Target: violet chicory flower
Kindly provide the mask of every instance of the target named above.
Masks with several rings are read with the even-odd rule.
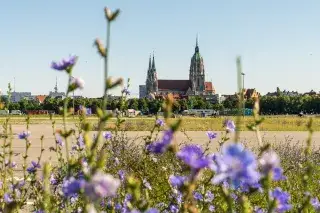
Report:
[[[185,164],[189,165],[191,168],[196,170],[204,168],[208,166],[211,162],[211,161],[208,157],[204,156],[204,153],[200,146],[194,145],[186,145],[177,153],[177,157],[182,160]]]
[[[214,198],[214,194],[210,191],[207,191],[205,195],[205,200],[204,201],[208,203],[211,203]]]
[[[261,166],[262,173],[265,177],[266,176],[271,172],[275,181],[285,179],[284,175],[283,177],[283,173],[282,169],[280,165],[280,160],[277,154],[273,151],[269,151],[264,153],[263,154],[259,160],[259,162]]]
[[[63,146],[64,144],[64,143],[61,137],[58,135],[56,138],[56,144],[60,146]]]
[[[130,95],[130,90],[129,92],[128,88],[124,88],[121,92],[121,93],[126,95]]]
[[[211,204],[208,208],[209,212],[214,212],[215,211],[215,207],[212,205]]]
[[[150,208],[148,209],[147,209],[145,213],[159,213],[160,211],[158,209],[154,208]]]
[[[9,203],[13,202],[13,198],[11,197],[12,196],[7,193],[5,193],[3,198],[5,203],[9,204]]]
[[[152,190],[152,188],[149,182],[145,179],[143,179],[143,183],[146,188],[150,190]]]
[[[282,213],[280,212],[285,212],[291,209],[293,205],[289,204],[290,197],[289,193],[285,192],[283,192],[281,188],[277,187],[277,189],[276,187],[272,193],[271,192],[271,197],[276,200],[276,208],[277,212]]]
[[[199,201],[203,199],[202,193],[201,195],[199,192],[193,192],[193,195],[194,199]]]
[[[231,120],[226,120],[225,123],[226,130],[229,132],[234,132],[236,127],[235,126],[234,122]]]
[[[316,198],[312,198],[310,201],[310,204],[313,206],[316,211],[320,211],[320,203],[317,197],[314,197]]]
[[[51,185],[56,185],[58,182],[54,176],[54,174],[51,174],[50,177],[50,181]]]
[[[159,126],[164,126],[165,124],[165,122],[161,119],[157,119],[156,121],[156,125]]]
[[[110,140],[112,137],[112,133],[108,131],[107,132],[103,132],[103,136],[106,140]]]
[[[217,137],[217,133],[215,133],[211,131],[207,131],[206,134],[208,136],[209,140],[215,139]]]
[[[123,170],[119,170],[118,173],[119,177],[122,183],[123,181],[124,183],[125,177],[125,171]]]
[[[30,173],[35,173],[39,167],[40,168],[41,168],[40,164],[34,161],[32,161],[31,164],[31,166],[27,168],[27,171]]]
[[[169,180],[170,184],[174,187],[178,187],[182,186],[187,179],[187,177],[183,176],[177,176],[171,175],[169,178]]]
[[[66,59],[64,59],[60,62],[56,62],[54,60],[51,64],[51,68],[56,70],[61,71],[70,69],[75,65],[77,58],[76,56],[71,56]]]
[[[18,137],[20,139],[27,139],[31,134],[31,132],[29,131],[24,131],[20,133],[19,132]]]
[[[80,150],[81,150],[85,148],[85,144],[84,139],[82,135],[80,135],[77,141],[77,144]]]
[[[234,188],[238,188],[241,182],[250,185],[255,184],[260,180],[260,175],[257,171],[257,165],[255,156],[251,151],[245,150],[243,146],[238,143],[228,144],[223,146],[221,155],[216,157],[215,161],[216,165],[215,169],[216,174],[212,181],[215,185],[224,181],[230,181]]]
[[[172,204],[172,205],[169,206],[170,212],[174,213],[178,213],[179,211],[179,210],[178,206]]]
[[[84,180],[78,180],[73,177],[70,178],[65,180],[64,181],[62,186],[62,190],[64,194],[64,196],[69,197],[74,196],[74,195],[79,193],[81,189],[83,189],[85,185],[86,184]]]
[[[165,131],[163,136],[161,140],[162,141],[157,141],[152,143],[148,145],[147,145],[146,149],[150,152],[157,154],[164,153],[166,151],[170,144],[173,138],[173,132],[172,130],[169,130]]]
[[[92,178],[90,182],[86,184],[85,188],[85,192],[88,197],[94,200],[107,197],[115,196],[119,186],[120,186],[120,181],[109,174],[105,174],[101,172],[97,172]]]

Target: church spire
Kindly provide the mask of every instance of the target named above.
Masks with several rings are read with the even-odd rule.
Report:
[[[151,68],[151,55],[150,53],[149,60],[149,66],[148,70],[152,69]]]
[[[198,35],[197,33],[196,39],[196,43],[195,52],[198,53],[199,52],[198,39]]]
[[[153,50],[153,54],[152,65],[152,69],[155,70],[155,61],[154,56],[154,52]]]
[[[57,92],[58,94],[58,89],[57,80],[57,76],[56,79],[56,83],[54,89],[56,94]]]

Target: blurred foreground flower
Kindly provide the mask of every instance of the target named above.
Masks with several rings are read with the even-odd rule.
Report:
[[[85,83],[83,79],[76,77],[72,77],[71,84],[71,86],[73,90],[69,90],[72,91],[79,88],[82,89],[84,88],[84,85]]]
[[[156,154],[163,153],[166,151],[170,144],[173,138],[173,132],[172,130],[169,130],[165,131],[161,141],[157,141],[152,143],[148,145],[147,146],[146,148],[148,151]]]
[[[182,160],[185,164],[189,165],[191,168],[196,170],[207,167],[210,163],[211,161],[208,157],[204,156],[204,153],[200,146],[194,145],[186,145],[177,153],[177,157]]]
[[[21,139],[26,139],[31,135],[30,131],[23,131],[23,132],[18,134],[18,138]]]
[[[283,177],[283,172],[281,167],[280,164],[280,160],[277,154],[273,151],[267,151],[269,152],[264,152],[260,159],[259,160],[260,166],[261,164],[262,173],[265,177],[266,176],[271,172],[273,176],[273,180],[276,180],[274,181],[285,179],[284,175]]]
[[[285,212],[291,209],[292,207],[291,203],[290,205],[289,203],[290,197],[289,193],[285,192],[282,191],[281,188],[278,187],[271,193],[271,197],[276,200],[276,208],[277,212]]]
[[[66,59],[62,59],[62,61],[58,62],[53,61],[51,64],[51,68],[56,70],[61,71],[70,69],[75,65],[77,58],[77,56],[70,56]]]
[[[121,92],[121,93],[126,95],[130,95],[130,91],[126,88],[124,88]]]
[[[260,175],[257,171],[257,164],[256,159],[254,154],[248,150],[245,150],[241,144],[237,143],[238,144],[230,144],[223,146],[222,152],[220,156],[215,157],[216,168],[214,168],[216,174],[212,181],[215,185],[224,181],[230,182],[237,189],[240,185],[240,183],[251,185],[255,184],[260,180]]]

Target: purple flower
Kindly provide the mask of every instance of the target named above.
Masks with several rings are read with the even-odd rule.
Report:
[[[270,151],[263,153],[263,154],[259,160],[259,162],[261,166],[262,173],[265,177],[266,176],[271,172],[273,176],[273,180],[275,180],[276,181],[285,179],[285,176],[283,176],[283,171],[280,165],[280,160],[278,156],[275,152],[271,151]]]
[[[261,208],[256,206],[255,208],[254,206],[254,213],[265,213],[266,211]]]
[[[42,210],[36,210],[38,211],[34,211],[33,213],[46,213]]]
[[[320,211],[320,203],[317,197],[314,197],[316,198],[312,198],[310,201],[310,204],[313,206],[316,211]]]
[[[41,168],[40,164],[34,161],[32,161],[31,164],[31,166],[27,168],[27,171],[30,173],[35,173],[39,167],[40,168]]]
[[[94,200],[101,198],[109,197],[111,196],[115,196],[119,186],[120,186],[120,181],[111,176],[111,175],[98,172],[93,176],[91,180],[85,187],[85,192],[89,198],[93,199]]]
[[[123,181],[124,183],[125,177],[125,171],[123,170],[119,170],[118,173],[119,177],[122,183]]]
[[[170,144],[173,138],[173,132],[172,130],[169,130],[165,131],[163,136],[161,140],[162,141],[157,141],[152,143],[148,145],[147,145],[146,149],[150,152],[157,154],[164,153],[166,151]]]
[[[79,88],[82,89],[84,88],[84,85],[85,83],[83,79],[77,77],[73,77],[71,81],[71,86],[72,84],[75,89]]]
[[[199,192],[193,192],[193,195],[194,199],[199,201],[203,199],[202,193],[201,195]]]
[[[276,208],[277,212],[285,212],[291,209],[292,207],[291,203],[290,205],[289,203],[290,197],[289,193],[285,192],[282,191],[281,188],[278,187],[271,193],[271,197],[276,200]]]
[[[77,141],[77,146],[78,144],[79,149],[81,149],[81,150],[85,148],[85,144],[84,139],[82,135],[80,135]]]
[[[145,179],[143,179],[143,183],[146,188],[150,190],[152,190],[152,188],[149,182]]]
[[[50,183],[53,185],[55,185],[59,182],[55,179],[54,174],[51,174],[50,179]]]
[[[192,169],[196,169],[197,170],[209,166],[210,162],[211,162],[209,158],[205,157],[203,151],[200,146],[194,145],[186,145],[177,153],[177,157],[182,160],[185,164],[189,165]]]
[[[80,192],[80,190],[84,188],[85,184],[86,184],[84,180],[77,180],[73,177],[69,178],[71,179],[67,179],[63,182],[62,189],[62,190],[65,196],[68,197],[74,196],[76,194]]]
[[[26,139],[31,135],[30,131],[23,131],[23,132],[18,134],[18,138],[21,139]]]
[[[216,156],[215,162],[216,166],[215,170],[216,174],[212,181],[215,184],[220,183],[224,181],[231,181],[232,186],[236,188],[240,187],[240,183],[246,184],[250,185],[255,184],[259,181],[260,175],[257,171],[257,165],[255,156],[251,151],[245,150],[243,146],[238,143],[224,145],[220,156]]]
[[[110,140],[112,137],[112,133],[108,131],[103,133],[103,137],[107,140]]]
[[[157,119],[156,121],[156,125],[159,126],[164,126],[165,124],[165,122],[161,119]]]
[[[206,133],[209,139],[210,140],[215,139],[217,137],[217,133],[215,133],[211,131],[207,131]]]
[[[210,203],[211,203],[214,198],[214,194],[210,191],[207,191],[205,195],[205,202]]]
[[[118,202],[115,206],[115,210],[118,211],[120,211],[122,209],[122,205],[119,203]]]
[[[174,213],[178,213],[179,211],[179,210],[178,206],[174,205],[171,205],[169,206],[170,212]]]
[[[147,212],[144,213],[157,213],[161,212],[157,209],[155,208],[151,208],[145,211]]]
[[[212,205],[211,204],[208,208],[208,209],[210,212],[214,212],[215,211],[215,207]]]
[[[11,197],[12,196],[7,193],[5,193],[3,198],[6,204],[7,202],[7,204],[13,202],[13,198]]]
[[[130,95],[130,90],[129,92],[128,88],[124,88],[121,92],[121,93],[126,95]]]
[[[174,187],[178,187],[182,186],[187,179],[185,176],[177,176],[171,175],[169,178],[169,180],[170,184]]]
[[[60,146],[63,146],[64,144],[64,143],[61,137],[58,135],[56,138],[56,144]]]
[[[234,122],[231,120],[226,120],[225,123],[226,130],[229,132],[234,132],[236,127],[235,126]]]
[[[67,70],[72,68],[76,62],[77,57],[75,56],[69,56],[69,58],[65,59],[64,58],[61,62],[57,62],[53,61],[51,64],[51,68],[59,71]]]

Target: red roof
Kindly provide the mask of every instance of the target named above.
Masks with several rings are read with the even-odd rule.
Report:
[[[181,91],[187,91],[190,87],[191,89],[191,81],[189,80],[158,80],[158,89],[161,90]]]
[[[213,91],[213,87],[212,82],[205,82],[205,91]]]
[[[45,95],[38,95],[37,97],[36,95],[36,99],[40,102],[38,103],[43,103],[45,99],[47,96]]]

